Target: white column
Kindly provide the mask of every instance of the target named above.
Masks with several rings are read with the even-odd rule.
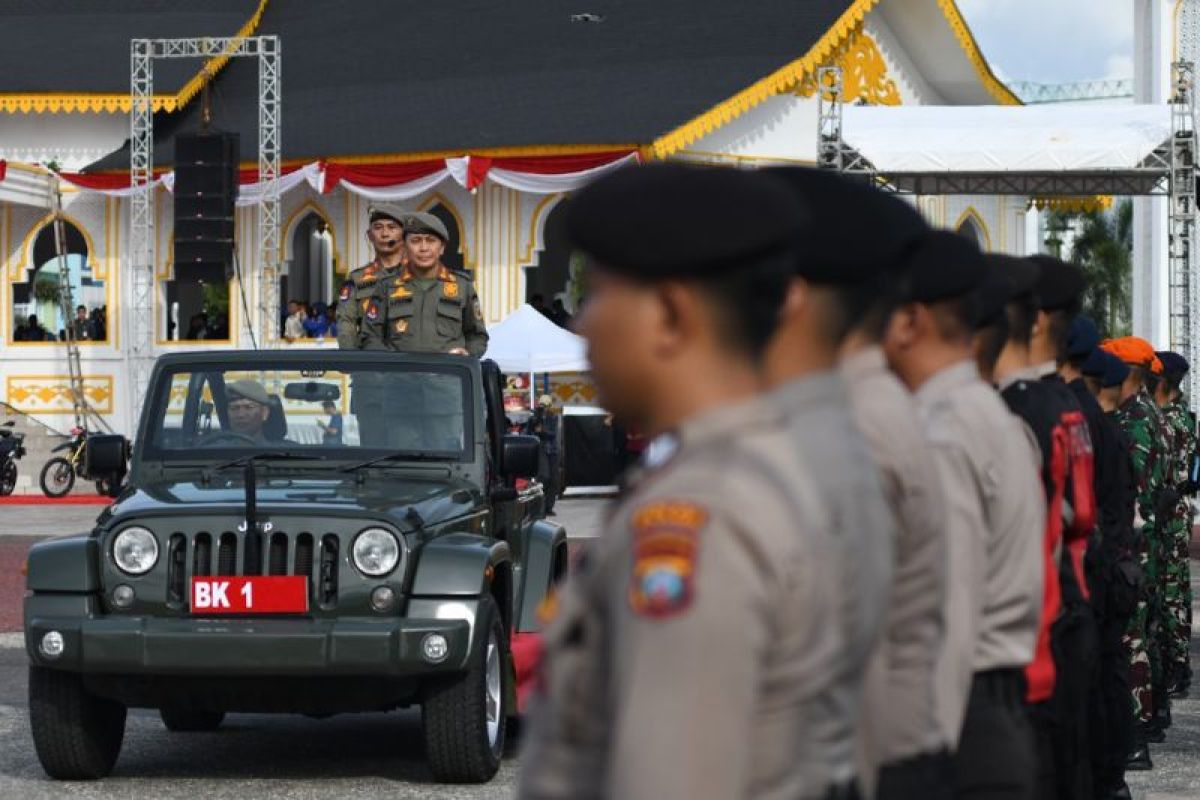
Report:
[[[1168,234],[1167,199],[1142,197],[1134,199],[1132,292],[1133,334],[1147,339],[1157,347],[1166,347],[1169,339],[1167,238]],[[1164,103],[1169,95],[1170,69],[1174,44],[1173,4],[1162,0],[1134,0],[1133,7],[1135,35],[1135,66],[1134,81],[1135,103]]]

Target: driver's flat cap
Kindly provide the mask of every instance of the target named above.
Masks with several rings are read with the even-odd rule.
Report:
[[[238,380],[226,384],[226,392],[231,401],[236,398],[249,400],[264,405],[269,405],[270,401],[268,394],[262,385],[252,380]]]
[[[622,167],[583,188],[568,202],[566,228],[571,242],[604,270],[646,281],[707,277],[738,267],[760,257],[791,252],[795,230],[804,211],[784,182],[763,173],[726,167],[706,167],[675,164]]]

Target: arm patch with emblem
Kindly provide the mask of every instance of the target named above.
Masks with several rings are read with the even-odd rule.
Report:
[[[694,580],[699,547],[699,533],[709,518],[707,510],[698,504],[684,501],[657,501],[635,510],[632,516],[633,542],[632,572],[629,585],[629,600],[632,610],[640,616],[661,619],[675,616],[687,610],[693,600],[695,591]]]

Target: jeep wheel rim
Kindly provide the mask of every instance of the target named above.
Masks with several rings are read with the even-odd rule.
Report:
[[[489,745],[494,751],[498,746],[499,742],[500,728],[502,721],[502,699],[500,653],[494,630],[490,635],[487,644],[485,668],[485,718]]]

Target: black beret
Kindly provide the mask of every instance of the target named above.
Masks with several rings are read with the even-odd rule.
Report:
[[[1185,357],[1180,354],[1173,351],[1160,351],[1156,353],[1162,365],[1164,374],[1175,376],[1181,376],[1186,374],[1189,370],[1190,366]]]
[[[925,235],[905,264],[898,267],[907,273],[908,284],[904,299],[914,302],[929,303],[961,297],[976,291],[984,282],[988,272],[983,255],[975,244],[961,235],[943,230],[934,230]]]
[[[874,187],[862,180],[853,179],[832,171],[801,167],[772,167],[763,171],[786,182],[802,205],[809,210],[809,218],[799,222],[796,270],[799,275],[817,284],[853,284],[892,270],[893,264],[909,255],[929,229],[919,212],[908,202]]]
[[[1073,319],[1067,331],[1066,350],[1068,358],[1081,358],[1088,357],[1098,348],[1101,338],[1097,327],[1090,317],[1080,314]]]
[[[675,164],[624,167],[589,184],[570,200],[566,214],[566,229],[571,242],[606,269],[649,280],[712,275],[756,257],[789,250],[794,240],[794,231],[804,212],[784,183],[763,173],[723,167],[703,167]]]
[[[1097,347],[1097,352],[1103,353],[1106,361],[1106,368],[1101,378],[1101,385],[1105,388],[1109,388],[1121,385],[1124,382],[1130,371],[1130,366],[1114,355]]]
[[[1038,278],[1039,270],[1037,265],[1026,259],[1003,254],[989,253],[982,256],[986,265],[987,273],[985,279],[977,291],[978,302],[976,325],[980,328],[990,325],[1003,313],[1005,307],[1010,301],[1030,293]]]
[[[1028,257],[1041,268],[1041,274],[1034,291],[1037,296],[1040,310],[1052,311],[1077,307],[1081,302],[1087,284],[1085,276],[1079,267],[1048,255],[1041,254]]]

